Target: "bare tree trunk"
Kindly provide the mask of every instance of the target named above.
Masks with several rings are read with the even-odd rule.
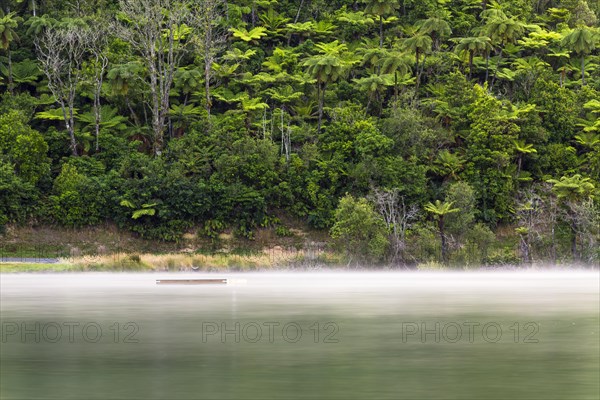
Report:
[[[64,101],[59,101],[63,115],[64,123],[65,121],[65,126],[69,135],[70,141],[70,148],[74,156],[78,156],[77,148],[77,144],[73,129],[71,123],[70,113],[68,110],[68,106],[66,106]]]
[[[280,110],[281,111],[280,120],[281,140],[281,154],[284,154],[285,141],[284,124],[284,118],[283,105]]]
[[[263,139],[264,140],[266,140],[267,124],[267,109],[266,107],[263,111],[262,121]]]
[[[204,0],[194,5],[191,15],[191,24],[197,31],[196,41],[195,44],[199,51],[203,54],[204,66],[204,86],[205,108],[210,118],[212,106],[211,83],[213,73],[212,68],[218,52],[224,47],[227,37],[227,32],[217,23],[224,13],[228,20],[228,12],[226,0]]]
[[[124,40],[130,43],[133,49],[139,53],[145,61],[148,72],[148,78],[141,81],[148,86],[150,93],[149,107],[152,113],[153,151],[155,156],[161,155],[164,142],[164,136],[170,104],[170,95],[175,71],[185,53],[185,49],[179,36],[175,37],[175,30],[188,20],[188,7],[174,0],[120,0],[119,4],[123,13],[128,17],[127,22],[120,23],[117,27],[117,33]]]
[[[100,134],[101,116],[101,109],[100,98],[99,94],[95,93],[94,98],[94,102],[93,109],[94,107],[95,125],[95,151],[98,152],[99,150],[99,138]]]
[[[570,224],[571,231],[572,235],[571,240],[571,247],[572,257],[574,261],[579,260],[579,258],[577,248],[577,242],[578,230],[576,225],[574,221],[573,220]]]
[[[291,152],[291,131],[290,120],[288,119],[287,131],[285,139],[285,145],[286,165],[290,166],[289,165]]]
[[[130,112],[136,126],[141,126],[141,124],[139,118],[133,109],[129,100],[127,96],[125,98],[125,102]]]
[[[558,210],[556,201],[553,197],[549,197],[548,201],[548,205],[544,212],[548,216],[550,225],[551,235],[551,252],[552,264],[555,264],[557,259],[556,252],[556,223]]]
[[[212,68],[213,58],[210,50],[212,41],[212,25],[211,21],[204,21],[203,28],[204,26],[204,39],[203,43],[204,51],[204,72],[205,90],[205,94],[206,108],[208,116],[210,117],[212,102],[210,92],[210,84]]]
[[[399,189],[383,190],[374,188],[370,197],[375,204],[386,225],[389,235],[391,246],[390,262],[395,263],[399,261],[404,262],[405,237],[406,232],[418,217],[418,208],[415,204],[409,207],[406,205],[404,197],[399,195]]]
[[[211,100],[210,90],[211,68],[211,62],[205,59],[205,69],[204,67],[205,75],[205,93],[206,109],[208,116],[210,116],[211,110],[212,101]]]
[[[600,226],[600,222],[597,211],[591,198],[576,198],[565,201],[565,208],[563,216],[568,223],[571,231],[571,251],[573,260],[578,261],[583,260],[586,253],[589,254],[588,250],[598,246],[592,244],[592,247],[586,247],[585,242],[594,243],[598,231]]]
[[[444,264],[448,264],[447,243],[446,234],[445,236],[444,227],[444,217],[440,214],[438,221],[438,225],[439,233],[441,241],[441,254],[442,260]]]
[[[524,235],[520,235],[520,250],[522,255],[522,259],[524,263],[531,263],[530,245],[529,240],[526,235],[522,234]]]
[[[74,101],[75,93],[73,92],[72,96],[72,100],[70,96],[69,103],[68,111],[69,115],[69,132],[71,140],[71,145],[74,157],[75,156],[79,156],[78,152],[76,140],[75,135],[75,131],[74,108]]]
[[[14,90],[13,76],[12,69],[12,58],[11,56],[10,43],[7,49],[7,58],[8,78],[8,90],[11,95],[13,94]]]
[[[99,140],[101,124],[101,93],[105,70],[108,66],[108,59],[104,53],[106,42],[106,31],[103,29],[99,29],[92,32],[92,36],[90,39],[90,49],[95,59],[93,67],[94,69],[94,93],[93,106],[95,121],[95,151],[98,152],[100,147],[99,144]]]
[[[551,247],[552,263],[555,264],[556,262],[556,250],[555,231],[555,226],[553,222],[551,229]]]
[[[474,54],[474,52],[472,49],[469,53],[469,77],[468,75],[469,81],[472,77],[473,63]]]
[[[301,0],[300,4],[297,11],[294,21],[294,23],[297,23],[298,20],[301,12],[302,7],[304,3],[304,0]],[[289,43],[288,44],[289,46]]]
[[[324,106],[325,88],[325,84],[320,83],[316,86],[318,87],[318,92],[317,92],[319,104],[318,107],[319,108],[318,113],[318,129],[317,131],[320,135],[322,124],[323,110]]]
[[[379,16],[380,28],[380,49],[383,48],[383,19],[382,15]]]
[[[399,93],[398,86],[397,71],[394,71],[394,101],[397,102],[398,100],[398,95]]]
[[[48,79],[48,86],[56,101],[61,107],[65,126],[69,134],[71,151],[74,156],[78,156],[77,144],[75,136],[75,126],[74,109],[77,90],[82,78],[82,67],[85,54],[89,47],[89,29],[77,27],[60,28],[48,29],[40,36],[34,42],[38,55],[38,59]]]

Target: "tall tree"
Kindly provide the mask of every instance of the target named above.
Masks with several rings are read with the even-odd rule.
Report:
[[[14,11],[6,14],[0,8],[0,48],[7,52],[8,76],[8,91],[12,94],[14,89],[13,85],[12,62],[10,47],[12,42],[18,38],[18,37],[15,31],[21,18],[20,17],[16,17]]]
[[[396,188],[390,190],[374,188],[370,198],[376,206],[379,213],[383,218],[387,228],[389,240],[391,245],[391,253],[390,262],[403,261],[403,254],[406,247],[406,234],[408,229],[412,226],[419,216],[419,211],[416,204],[408,205],[404,196],[400,195],[400,190]]]
[[[399,6],[398,0],[362,0],[366,5],[365,14],[373,15],[378,16],[379,20],[380,38],[380,48],[384,47],[383,46],[384,33],[383,24],[383,17],[392,14]]]
[[[318,134],[321,130],[326,86],[330,83],[336,82],[343,74],[352,63],[347,57],[345,53],[348,50],[346,44],[341,44],[336,40],[329,43],[320,43],[316,44],[319,53],[309,57],[302,64],[307,67],[307,71],[317,82],[317,94],[319,106],[318,117]]]
[[[377,98],[379,103],[379,115],[381,115],[383,107],[383,101],[382,92],[385,88],[394,84],[393,77],[389,74],[377,75],[379,74],[371,74],[370,76],[352,80],[357,84],[360,89],[365,90],[368,94],[368,101],[366,106],[366,110],[368,110],[373,98]]]
[[[106,25],[101,24],[102,21],[97,21],[102,25],[90,32],[89,41],[89,49],[91,54],[91,58],[90,62],[92,73],[93,101],[94,120],[96,141],[94,150],[99,151],[99,142],[101,121],[102,117],[101,108],[101,95],[102,87],[105,75],[109,62],[106,52],[106,48],[108,33],[106,29]]]
[[[425,210],[433,214],[437,222],[438,228],[438,232],[440,236],[441,244],[441,253],[443,262],[446,264],[448,263],[447,239],[445,233],[445,216],[451,213],[454,213],[460,211],[458,208],[452,208],[453,202],[441,202],[440,200],[436,200],[434,204],[430,202],[424,206]]]
[[[430,51],[432,47],[432,41],[431,37],[422,33],[418,33],[413,36],[405,40],[404,44],[407,49],[415,53],[415,76],[417,79],[417,88],[419,84],[422,71],[423,67],[419,72],[419,63],[420,55]],[[425,57],[422,63],[424,67],[425,61]]]
[[[473,37],[467,37],[458,39],[458,43],[455,48],[455,51],[460,54],[463,53],[467,53],[469,62],[469,80],[472,76],[473,68],[473,59],[476,54],[481,54],[485,56],[486,60],[486,82],[488,78],[488,74],[489,54],[492,49],[491,39],[486,36],[475,36]]]
[[[186,49],[186,38],[188,31],[184,22],[188,21],[189,9],[186,2],[175,0],[119,0],[121,11],[118,18],[117,33],[121,38],[130,44],[131,48],[141,56],[146,68],[147,76],[143,81],[146,85],[150,93],[150,100],[148,106],[152,115],[153,149],[154,154],[159,156],[162,152],[164,137],[170,106],[170,96],[175,72],[181,61]]]
[[[510,18],[500,11],[498,14],[492,14],[487,18],[484,26],[477,30],[480,35],[484,35],[490,38],[493,44],[499,48],[499,59],[497,64],[492,82],[492,87],[494,82],[503,56],[504,46],[510,43],[515,43],[522,35],[525,29],[525,24],[514,18]]]
[[[577,260],[579,257],[577,249],[578,234],[581,223],[578,213],[581,204],[588,200],[593,198],[596,190],[595,186],[590,178],[584,177],[579,174],[575,174],[571,176],[562,176],[559,180],[551,179],[546,182],[553,184],[552,190],[567,209],[567,218],[572,232],[571,247],[573,259]]]
[[[517,177],[520,173],[522,168],[522,162],[523,158],[526,154],[537,153],[537,150],[530,144],[525,143],[525,140],[513,140],[514,147],[517,153]]]
[[[60,105],[64,122],[70,138],[70,148],[73,155],[78,156],[77,142],[75,135],[75,103],[78,87],[82,80],[82,69],[85,54],[88,49],[90,30],[81,24],[60,24],[54,28],[46,29],[35,41],[39,61],[48,79],[48,86],[56,101]]]
[[[596,31],[586,26],[579,26],[565,35],[562,41],[562,45],[567,49],[575,53],[580,56],[581,64],[581,74],[582,86],[585,86],[585,56],[593,51],[600,40],[600,34]]]
[[[386,51],[378,63],[380,67],[378,71],[382,74],[393,74],[394,78],[394,100],[397,101],[399,88],[398,75],[404,76],[410,73],[411,56],[407,53],[402,52],[397,49],[393,49],[390,51]]]
[[[213,67],[218,53],[223,48],[227,38],[227,32],[219,24],[223,16],[223,12],[227,5],[224,0],[202,0],[192,3],[191,9],[192,23],[197,32],[193,40],[195,45],[202,55],[204,63],[204,81],[205,107],[209,116],[210,114],[212,105],[211,88],[211,81],[213,78]]]
[[[431,35],[433,42],[433,46],[434,50],[439,50],[441,42],[441,38],[449,36],[452,32],[450,24],[445,20],[450,17],[450,13],[442,11],[437,11],[439,12],[432,14],[429,18],[417,22],[417,26],[418,26],[421,33],[427,34]]]

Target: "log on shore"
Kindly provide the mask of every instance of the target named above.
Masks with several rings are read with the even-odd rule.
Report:
[[[160,280],[156,280],[156,284],[175,284],[192,285],[215,284],[227,284],[227,279],[164,279]]]

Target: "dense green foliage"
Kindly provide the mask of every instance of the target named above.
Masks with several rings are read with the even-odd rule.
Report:
[[[336,221],[331,230],[332,237],[338,241],[347,253],[358,256],[367,261],[379,261],[383,259],[389,244],[386,234],[385,225],[371,204],[365,198],[356,200],[351,195],[347,195],[340,200],[340,202],[335,214]]]
[[[600,38],[598,1],[586,0],[533,1],[401,0],[330,1],[118,0],[63,2],[7,0],[0,12],[0,181],[0,226],[9,223],[41,223],[77,227],[111,221],[151,239],[176,240],[191,229],[211,238],[228,229],[251,240],[257,227],[280,227],[281,215],[293,216],[318,229],[329,229],[347,251],[369,259],[408,262],[433,258],[466,262],[510,258],[510,252],[488,256],[489,236],[500,227],[513,226],[522,260],[529,261],[533,252],[541,257],[598,260],[600,167]]]

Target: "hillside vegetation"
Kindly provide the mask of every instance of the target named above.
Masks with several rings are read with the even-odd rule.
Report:
[[[488,263],[571,260],[597,263],[599,258],[600,120],[600,4],[593,0],[361,0],[108,0],[56,2],[45,0],[6,0],[0,18],[0,225],[56,226],[74,228],[112,223],[146,239],[178,242],[186,233],[217,240],[224,231],[252,241],[259,229],[270,229],[281,237],[294,235],[290,219],[328,233],[337,249],[356,261],[403,263],[423,262]]]

